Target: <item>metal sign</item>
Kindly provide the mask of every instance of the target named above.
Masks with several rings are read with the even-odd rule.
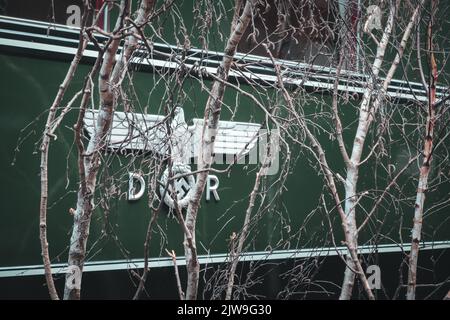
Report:
[[[173,195],[175,191],[177,204],[182,208],[188,206],[195,180],[190,167],[191,162],[196,163],[199,151],[204,123],[204,119],[193,119],[193,126],[188,126],[184,117],[184,111],[180,106],[174,110],[174,117],[167,126],[168,118],[164,116],[125,112],[115,112],[107,143],[107,147],[111,150],[118,151],[130,150],[149,151],[171,158],[172,162],[172,176],[180,176],[174,183],[174,190],[168,185],[170,169],[166,168],[161,177],[162,186],[160,188],[161,195],[165,194],[164,201],[171,209],[175,206]],[[249,154],[249,163],[256,164],[258,156],[255,144],[260,143],[260,162],[265,149],[267,136],[267,130],[261,130],[261,124],[229,121],[219,121],[217,133],[214,147],[215,163],[223,163],[223,156],[227,157],[224,163],[244,163],[245,156]],[[142,197],[145,190],[145,184],[142,176],[136,173],[130,173],[128,199],[137,200]],[[216,201],[221,200],[218,193],[219,179],[216,175],[209,175],[207,181],[206,200],[210,200],[212,195]],[[89,135],[94,135],[98,110],[90,110],[85,114],[84,127]],[[271,169],[265,174],[272,174],[278,170],[278,139],[275,144],[271,138]],[[275,136],[278,138],[278,131]]]

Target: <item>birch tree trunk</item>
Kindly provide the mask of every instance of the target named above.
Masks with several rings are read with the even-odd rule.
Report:
[[[383,61],[386,48],[394,24],[395,12],[398,8],[399,0],[395,6],[392,3],[390,14],[382,39],[379,44],[377,51],[377,55],[372,68],[372,75],[369,79],[368,84],[368,88],[364,94],[360,109],[360,114],[358,127],[354,142],[352,153],[350,160],[347,164],[347,176],[345,188],[346,195],[345,208],[346,217],[345,221],[348,226],[349,235],[352,248],[357,249],[357,243],[358,229],[356,229],[356,188],[364,143],[370,125],[382,102],[383,92],[378,93],[371,105],[370,100],[375,88],[374,78],[377,78]],[[425,0],[422,0],[416,7],[404,32],[395,57],[387,74],[382,86],[382,90],[386,91],[393,77],[401,59],[412,30],[417,21],[418,15]],[[354,260],[349,253],[347,260],[348,266],[346,269],[340,299],[350,299],[354,282],[355,275],[350,268],[357,270],[354,265],[350,260]]]
[[[345,184],[345,220],[344,222],[347,226],[348,235],[345,237],[351,242],[346,244],[349,250],[346,260],[347,265],[344,276],[340,297],[341,300],[347,300],[351,298],[355,277],[354,270],[358,269],[351,254],[352,250],[357,251],[358,243],[357,238],[358,238],[356,222],[357,186],[359,167],[366,137],[371,123],[373,119],[373,108],[371,105],[371,100],[379,73],[381,65],[383,61],[387,45],[393,28],[396,12],[400,1],[397,0],[395,4],[391,2],[388,20],[386,24],[382,38],[378,45],[375,59],[371,71],[372,72],[368,79],[367,88],[364,93],[360,108],[358,127],[356,132],[351,155],[347,168],[347,172]]]
[[[437,65],[435,59],[433,49],[433,30],[435,6],[436,2],[432,0],[432,11],[430,21],[428,27],[428,47],[430,66],[430,72],[428,92],[428,106],[425,133],[423,148],[423,161],[420,169],[420,173],[414,209],[414,215],[412,233],[411,251],[409,257],[408,282],[407,292],[406,296],[407,300],[415,300],[415,296],[417,277],[417,266],[423,221],[423,214],[425,198],[428,187],[428,179],[430,171],[432,159],[433,143],[434,129],[436,118],[436,87],[438,75]]]
[[[336,208],[341,218],[345,239],[350,256],[356,268],[354,270],[359,276],[365,290],[370,300],[374,299],[372,292],[357,255],[357,249],[348,245],[351,241],[348,226],[345,222],[346,221],[346,217],[335,182],[334,176],[328,164],[325,152],[317,139],[311,131],[310,131],[306,122],[303,118],[296,113],[292,99],[289,94],[284,85],[280,70],[272,58],[273,63],[274,63],[279,86],[286,102],[290,110],[295,117],[299,127],[303,129],[315,155],[319,165],[325,177],[325,181],[335,202]],[[344,159],[348,159],[348,157],[344,147],[343,152]],[[337,117],[334,122],[340,122]],[[338,74],[339,72],[339,67],[338,68]],[[336,81],[337,84],[338,77]]]
[[[239,42],[248,25],[252,15],[252,9],[254,5],[254,0],[249,0],[246,3],[242,13],[232,30],[225,49],[223,59],[220,65],[217,69],[217,78],[214,82],[205,107],[204,122],[201,141],[198,158],[198,170],[203,170],[197,174],[196,184],[193,191],[193,195],[189,202],[186,217],[186,225],[192,237],[192,244],[195,250],[196,246],[195,237],[195,228],[198,210],[208,174],[213,159],[214,147],[225,88],[225,82],[228,78],[230,68]],[[199,274],[199,263],[195,255],[192,254],[192,250],[185,237],[184,245],[188,280],[187,278],[186,300],[193,300],[197,297]]]
[[[59,88],[55,98],[50,108],[46,123],[40,148],[41,154],[40,173],[41,181],[40,214],[40,221],[39,225],[40,233],[41,253],[43,261],[46,281],[49,293],[52,300],[59,300],[52,276],[50,255],[49,254],[49,247],[47,237],[47,214],[48,192],[48,156],[50,144],[52,138],[56,139],[54,132],[57,126],[54,122],[58,108],[62,101],[65,93],[74,76],[80,61],[87,46],[87,42],[83,35],[89,11],[86,4],[85,9],[82,19],[82,28],[80,31],[78,48],[64,79]]]
[[[115,64],[116,60],[116,55],[121,39],[120,37],[114,37],[109,45],[106,49],[99,76],[100,106],[94,133],[90,138],[89,143],[84,155],[84,180],[80,181],[80,187],[77,198],[77,205],[74,215],[74,220],[72,234],[70,241],[68,264],[69,268],[72,266],[79,268],[81,277],[83,269],[90,226],[93,208],[93,201],[96,188],[96,184],[97,174],[100,167],[100,153],[105,145],[105,140],[109,131],[117,101],[115,90],[121,80],[121,74],[129,61],[132,54],[136,47],[137,40],[135,36],[136,30],[132,29],[132,34],[126,38],[125,44],[120,57],[119,63]],[[136,24],[141,25],[146,22],[153,8],[154,4],[153,0],[143,0],[137,13]],[[66,277],[66,282],[64,294],[64,299],[80,299],[81,286],[75,286],[71,285],[71,275],[68,273]],[[120,6],[120,14],[113,32],[113,35],[117,36],[123,27],[125,19],[128,14],[128,1],[122,0]],[[79,282],[81,285],[81,278]]]

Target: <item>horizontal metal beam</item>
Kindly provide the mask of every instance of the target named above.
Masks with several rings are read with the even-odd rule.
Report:
[[[0,16],[0,46],[26,50],[61,54],[71,56],[75,54],[77,48],[79,28],[15,18]],[[283,79],[287,85],[301,86],[314,90],[324,90],[329,91],[333,90],[336,73],[336,68],[315,65],[287,60],[277,60],[277,64],[282,67]],[[245,70],[231,70],[229,77],[244,80],[261,81],[268,84],[276,84],[277,78],[272,63],[267,57],[237,53],[235,57],[236,64],[246,64]],[[150,55],[144,50],[137,50],[133,63],[156,68],[166,68],[175,70],[181,67],[179,63],[172,60],[181,53],[182,49],[172,45],[157,43],[153,44],[155,51]],[[191,49],[187,52],[184,67],[202,73],[215,74],[217,67],[222,59],[224,53],[197,49]],[[421,83],[393,79],[385,94],[391,98],[427,102],[426,93]],[[338,90],[352,93],[361,94],[366,90],[366,86],[369,75],[350,71],[342,71],[339,80]],[[90,58],[96,58],[98,53],[92,42],[85,51],[84,56]],[[438,87],[438,96],[442,96],[448,88]],[[99,41],[106,40],[103,35],[95,34]]]
[[[324,247],[320,248],[309,248],[294,250],[282,250],[246,252],[241,255],[239,260],[240,262],[259,261],[268,261],[294,259],[301,259],[319,257],[329,257],[346,254],[347,247]],[[113,271],[135,269],[142,269],[144,266],[144,259],[132,259],[128,260],[89,261],[84,264],[84,272]],[[27,266],[0,267],[0,278],[10,277],[33,276],[39,276],[44,275],[44,269],[42,265],[29,265]],[[410,251],[410,245],[392,244],[382,244],[377,246],[371,245],[360,246],[357,251],[361,254],[370,254],[377,253],[381,254],[401,252],[406,252]],[[199,255],[199,263],[204,266],[210,264],[219,264],[229,261],[229,254],[213,254],[209,255]],[[170,257],[149,258],[149,268],[160,268],[173,267],[173,263]],[[420,250],[435,250],[450,249],[450,241],[425,242],[421,244]],[[67,264],[52,264],[52,274],[61,275],[65,273]],[[177,265],[182,266],[186,264],[184,256],[177,257]]]

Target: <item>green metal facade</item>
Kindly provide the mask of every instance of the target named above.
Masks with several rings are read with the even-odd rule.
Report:
[[[35,43],[33,39],[10,34],[5,18],[0,28],[0,86],[2,146],[0,160],[2,182],[0,188],[0,268],[42,265],[39,237],[40,158],[39,145],[48,109],[67,70],[71,55],[46,49],[27,49],[4,42],[13,39]],[[325,186],[310,153],[293,145],[293,160],[285,189],[267,210],[261,210],[262,220],[252,229],[248,251],[270,254],[273,250],[287,253],[281,258],[289,260],[290,250],[332,247],[327,221],[322,213],[314,213],[321,201],[320,196]],[[125,197],[128,187],[127,173],[132,168],[143,171],[146,183],[149,178],[145,171],[148,155],[131,156],[106,153],[99,180],[101,193],[114,184],[120,191],[110,196],[107,207],[99,204],[93,215],[89,243],[88,263],[143,258],[143,245],[150,214],[147,202],[147,192],[140,200],[132,202]],[[51,142],[49,162],[49,191],[48,234],[51,258],[54,263],[65,263],[73,220],[68,209],[75,207],[77,184],[77,152],[73,140],[73,127],[78,114],[78,110],[71,110],[56,133],[58,140]],[[196,228],[197,246],[201,255],[227,254],[231,233],[240,231],[257,169],[255,165],[235,165],[230,173],[215,174],[220,178],[219,192],[220,201],[202,199]],[[164,81],[149,66],[135,64],[133,75],[137,99],[133,99],[135,111],[162,115],[164,108],[169,102]],[[165,248],[176,251],[178,256],[183,256],[183,233],[176,219],[170,216],[168,208],[163,206],[153,238],[150,257],[167,261]],[[229,88],[226,92],[221,119],[226,120],[263,123],[265,116],[250,99]],[[408,209],[409,201],[401,205],[409,215],[401,218],[388,207],[381,207],[379,214],[387,220],[379,232],[390,237],[376,240],[382,245],[410,241],[413,208]],[[183,106],[187,123],[194,118],[202,118],[208,94],[194,78],[184,81],[183,89],[188,95],[177,102]],[[449,230],[448,208],[433,210],[424,225],[424,242],[449,243]],[[93,60],[85,56],[65,97],[64,103],[80,88]],[[360,189],[378,188],[376,184],[387,177],[379,176],[374,180],[374,165],[369,162],[360,172]],[[336,168],[343,167],[336,144],[331,142],[328,135],[318,136],[325,147],[329,161]],[[448,183],[435,191],[431,190],[427,198],[428,205],[449,197],[450,187]],[[394,141],[389,147],[399,166],[407,162],[402,143]],[[404,194],[413,194],[416,187],[410,179],[419,173],[414,165],[405,175]],[[353,108],[342,106],[343,123],[354,128],[357,117]],[[369,229],[359,237],[362,246],[373,244],[375,230]],[[321,106],[310,103],[301,106],[311,120]],[[331,103],[329,91],[309,92],[325,103]],[[48,38],[44,45],[74,48],[74,43],[65,45]],[[277,183],[267,191],[267,198],[277,193]],[[332,220],[336,230],[341,230],[337,216]],[[411,108],[408,99],[402,99],[401,106]],[[18,26],[20,32],[32,32],[31,28]],[[274,176],[267,179],[266,187],[279,177]],[[252,88],[243,84],[242,89],[254,92]],[[440,168],[434,168],[431,175],[438,175]],[[342,239],[341,231],[336,231],[336,239]],[[273,99],[279,103],[279,98],[273,92]],[[206,79],[205,84],[209,88],[212,82]],[[217,169],[224,169],[226,165],[216,165]],[[218,50],[224,42],[218,42]],[[354,133],[350,129],[348,138]],[[343,169],[337,173],[345,174]]]

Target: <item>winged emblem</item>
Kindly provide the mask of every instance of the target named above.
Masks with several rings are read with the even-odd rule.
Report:
[[[171,156],[174,174],[190,173],[190,161],[198,155],[204,123],[203,119],[194,118],[190,126],[185,122],[184,111],[181,107],[175,107],[173,120],[166,116],[127,112],[115,112],[110,131],[107,140],[107,148],[113,151],[125,151],[130,150],[154,152],[163,156]],[[256,146],[261,125],[253,123],[226,121],[219,121],[218,131],[215,142],[214,151],[215,155],[228,155],[242,157],[249,153]],[[175,183],[178,204],[182,207],[187,206],[190,196],[189,192],[195,182],[191,174],[179,179]],[[86,112],[84,120],[84,127],[89,137],[95,133],[98,111],[92,109]],[[164,200],[169,207],[174,207],[172,196],[166,194]],[[163,183],[168,180],[168,173],[166,168],[161,179]]]

